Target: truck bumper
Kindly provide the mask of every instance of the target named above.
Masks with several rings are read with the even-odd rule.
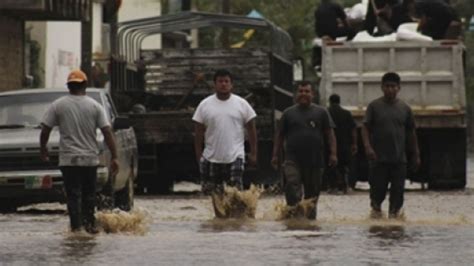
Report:
[[[18,204],[23,204],[58,201],[64,201],[65,197],[63,186],[63,179],[60,169],[56,170],[21,171],[0,172],[0,199],[5,200],[11,200]],[[107,167],[99,167],[97,171],[97,189],[99,192],[108,179],[108,171]]]

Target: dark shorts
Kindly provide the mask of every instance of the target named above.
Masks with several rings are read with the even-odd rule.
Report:
[[[238,158],[233,162],[228,164],[218,163],[213,163],[209,161],[204,158],[201,158],[200,163],[200,170],[202,185],[202,191],[206,194],[213,192],[223,192],[224,184],[236,187],[240,190],[242,189],[242,179],[244,171],[244,162],[242,158]]]

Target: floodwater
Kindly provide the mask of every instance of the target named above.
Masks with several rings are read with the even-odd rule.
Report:
[[[364,189],[352,192],[348,195],[329,195],[323,192],[319,201],[317,222],[300,219],[280,220],[284,202],[284,195],[270,195],[263,193],[256,204],[255,219],[215,219],[211,198],[195,193],[181,193],[170,196],[141,196],[136,198],[134,213],[97,213],[105,231],[93,236],[84,233],[74,234],[68,232],[68,219],[65,213],[65,206],[58,204],[42,204],[21,208],[17,213],[0,215],[0,265],[205,265],[386,265],[473,265],[474,258],[474,159],[470,157],[468,188],[462,191],[439,192],[414,189],[407,191],[403,218],[398,220],[370,220],[369,215],[369,205],[368,192]],[[200,188],[194,184],[182,183],[175,186],[175,190],[192,191]],[[387,209],[387,201],[383,207]]]

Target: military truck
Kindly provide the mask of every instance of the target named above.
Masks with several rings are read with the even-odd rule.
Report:
[[[136,132],[139,155],[137,188],[152,193],[170,192],[173,182],[180,180],[198,181],[199,176],[198,166],[194,157],[192,115],[199,102],[207,96],[213,93],[213,75],[216,69],[227,68],[234,76],[234,92],[248,100],[257,113],[257,126],[259,145],[258,167],[245,172],[244,184],[254,183],[269,184],[279,181],[270,164],[273,135],[277,113],[293,102],[291,89],[293,81],[291,55],[292,42],[288,34],[267,20],[242,16],[193,12],[176,14],[120,23],[117,36],[120,54],[112,63],[112,76],[111,91],[120,112],[128,112],[135,108],[135,112],[130,113],[130,118]],[[209,28],[217,30],[223,27],[228,31],[235,29],[244,33],[250,30],[260,32],[255,41],[249,39],[249,35],[242,35],[246,45],[240,48],[231,48],[207,47],[191,48],[187,47],[150,50],[141,49],[141,41],[149,35],[182,32],[188,32],[196,29]]]
[[[405,101],[412,107],[417,125],[417,131],[422,165],[419,171],[410,173],[409,178],[414,181],[428,184],[429,188],[438,189],[464,188],[466,184],[466,111],[465,88],[463,58],[464,47],[462,43],[457,41],[412,42],[399,41],[395,42],[360,43],[352,42],[341,43],[337,42],[328,43],[323,46],[323,56],[320,89],[323,101],[327,99],[332,92],[341,95],[341,104],[352,112],[353,116],[361,123],[366,107],[370,101],[382,96],[380,80],[385,72],[394,71],[400,74],[402,81],[399,97]],[[361,181],[367,180],[367,165],[362,146],[356,160],[355,175]]]

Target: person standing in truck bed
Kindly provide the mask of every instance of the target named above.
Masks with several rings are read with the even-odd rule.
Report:
[[[347,17],[341,5],[330,0],[322,0],[321,3],[315,12],[315,29],[317,36],[321,38],[327,36],[334,40],[339,37],[344,37],[345,35],[349,41],[354,37],[356,33],[349,25],[347,21]]]

